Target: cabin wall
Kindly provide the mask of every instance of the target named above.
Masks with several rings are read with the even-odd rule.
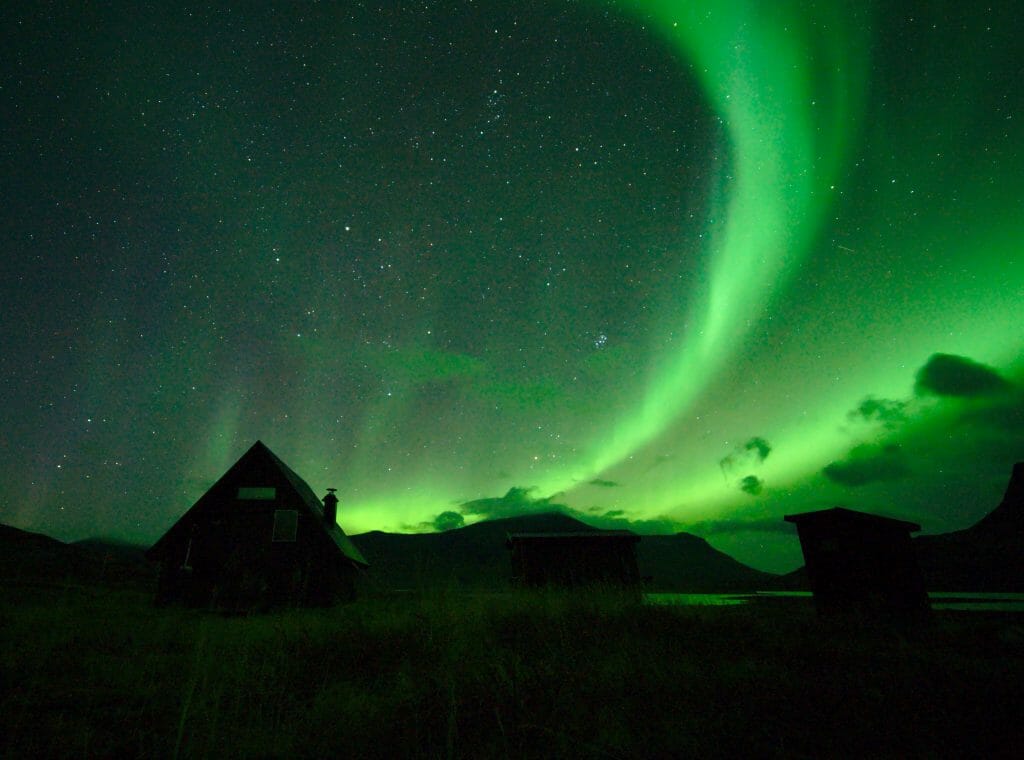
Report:
[[[157,603],[179,602],[192,606],[209,606],[231,609],[329,604],[339,599],[351,598],[354,593],[354,568],[342,557],[317,521],[322,518],[310,513],[292,486],[275,471],[264,473],[250,471],[221,484],[205,496],[203,508],[165,548],[158,590]],[[294,510],[297,514],[295,541],[273,541],[276,510]],[[275,488],[274,499],[238,499],[238,488]]]
[[[798,524],[798,532],[816,605],[820,611],[829,612],[854,608],[884,610],[899,613],[928,607],[922,576],[917,563],[914,545],[908,531],[895,527],[868,525],[805,524]]]

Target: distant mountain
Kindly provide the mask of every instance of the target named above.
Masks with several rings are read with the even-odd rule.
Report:
[[[932,536],[920,536],[915,539],[919,561],[929,590],[968,591],[1009,591],[1024,592],[1024,461],[1014,465],[1003,499],[995,509],[972,526],[963,530]]]
[[[384,588],[416,589],[452,583],[466,588],[497,589],[509,587],[511,564],[505,541],[508,534],[518,532],[600,532],[590,525],[560,513],[544,513],[485,521],[442,533],[420,534],[394,534],[375,531],[351,537],[369,562],[368,581]],[[652,590],[690,592],[747,591],[765,587],[774,576],[750,568],[714,549],[703,539],[684,533],[673,535],[642,536],[637,548],[638,564],[642,576],[650,576]]]
[[[368,582],[386,589],[421,589],[451,584],[471,588],[492,589],[507,586],[511,572],[510,560],[505,545],[506,534],[516,532],[566,532],[595,530],[588,525],[562,514],[551,513],[484,521],[442,533],[406,534],[374,531],[350,537],[371,565],[367,573]]]
[[[112,559],[128,563],[143,564],[149,564],[145,556],[146,546],[116,540],[96,537],[70,542],[69,545],[83,550],[101,558]]]
[[[142,548],[122,543],[95,539],[69,544],[44,535],[0,524],[0,579],[7,584],[72,584],[130,586],[146,586],[154,577],[154,571],[141,557]]]
[[[545,513],[485,521],[447,532],[426,534],[397,534],[375,531],[351,537],[370,563],[365,582],[378,589],[421,589],[452,585],[468,589],[497,590],[509,587],[511,572],[510,557],[504,543],[509,532],[600,532],[590,525],[560,513]],[[38,534],[0,524],[0,579],[8,583],[60,583],[143,586],[152,584],[156,569],[143,558],[144,547],[98,538],[66,543]],[[748,567],[709,546],[705,540],[683,532],[675,535],[642,536],[637,548],[640,574],[650,578],[651,590],[688,592],[745,591],[768,587],[774,577]]]
[[[518,532],[582,532],[599,530],[562,513],[545,513],[485,521],[443,533],[397,534],[374,531],[351,537],[370,563],[366,579],[369,585],[383,589],[420,589],[452,584],[469,589],[494,590],[508,587],[512,568],[505,542],[507,534]],[[936,591],[1024,591],[1024,461],[1015,465],[1003,499],[993,511],[967,529],[941,535],[916,537],[915,544],[928,590]],[[67,544],[47,536],[0,524],[0,580],[4,583],[69,583],[143,587],[153,584],[155,569],[142,558],[143,547],[97,538]],[[750,568],[710,546],[704,539],[683,532],[672,535],[643,535],[637,547],[639,569],[652,590],[696,593],[808,588],[804,567],[780,577]]]
[[[26,531],[6,525],[0,525],[0,576],[8,581],[33,578],[46,579],[62,578],[71,573],[80,572],[79,556],[65,544],[42,534]]]
[[[644,535],[637,547],[638,563],[642,575],[651,576],[650,586],[652,590],[702,593],[751,591],[773,587],[778,576],[757,570],[741,563],[730,556],[710,546],[705,539],[685,532],[680,532],[673,535]]]
[[[769,588],[773,590],[786,591],[793,591],[797,590],[804,591],[811,589],[805,566],[801,566],[794,570],[777,577]]]
[[[1020,539],[1024,539],[1024,462],[1017,462],[1012,469],[1010,480],[1001,502],[997,507],[965,532],[973,531],[976,535],[995,538],[1011,536]]]

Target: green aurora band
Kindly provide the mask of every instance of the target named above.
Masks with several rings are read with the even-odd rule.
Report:
[[[651,381],[639,409],[632,410],[609,438],[614,443],[600,451],[592,468],[598,472],[623,459],[670,424],[739,348],[750,326],[759,319],[768,302],[789,282],[819,231],[853,131],[857,128],[864,81],[865,52],[859,29],[842,16],[841,4],[828,4],[821,17],[802,17],[797,3],[650,2],[621,4],[636,11],[638,4],[677,50],[681,60],[692,61],[711,103],[726,125],[733,165],[731,176],[721,178],[722,220],[709,219],[707,234],[710,256],[707,293],[693,314],[683,315],[681,347]]]
[[[948,215],[938,194],[906,190],[947,185],[951,179],[926,174],[958,170],[967,196],[974,167],[957,158],[957,130],[951,128],[938,165],[915,134],[921,122],[903,115],[865,124],[870,58],[871,17],[864,4],[825,4],[810,10],[802,3],[650,3],[618,3],[672,43],[682,65],[692,65],[727,132],[730,164],[712,194],[720,199],[706,223],[707,289],[688,312],[667,314],[666,330],[677,334],[677,349],[657,358],[642,394],[575,458],[532,471],[530,483],[539,494],[557,494],[582,508],[602,501],[586,484],[596,478],[637,481],[633,460],[672,448],[672,473],[644,473],[644,485],[629,493],[628,514],[639,519],[669,516],[684,523],[724,514],[742,502],[700,442],[687,432],[687,419],[714,416],[715,434],[723,451],[763,428],[777,450],[761,471],[775,486],[797,485],[851,446],[845,415],[864,395],[906,396],[915,370],[936,349],[973,356],[1005,368],[1020,355],[1020,336],[1011,316],[1021,304],[1021,269],[1010,266],[1019,254],[1020,220],[1011,198],[986,198],[982,207],[993,219],[977,226]],[[898,318],[882,323],[871,313],[875,298],[829,303],[836,294],[813,281],[794,286],[808,257],[828,261],[837,248],[843,252],[871,251],[863,266],[849,260],[850,269],[886,267],[883,302],[913,301]],[[837,336],[835,321],[812,318],[787,327],[807,340],[806,349],[787,355],[786,373],[764,379],[752,361],[745,370],[737,354],[761,355],[794,339],[770,328],[752,338],[753,327],[795,291],[833,317],[842,309],[850,323],[863,318],[873,332]],[[437,511],[447,489],[431,477],[408,492],[383,500],[376,508],[389,513],[418,501],[420,514]],[[739,376],[752,377],[765,403],[750,399],[759,416],[756,429],[726,413]],[[841,243],[822,234],[826,218],[852,216],[851,207],[877,223],[877,228],[853,224]],[[945,261],[938,274],[930,272],[929,293],[920,292],[921,273],[906,260]],[[846,186],[863,179],[880,188],[873,199],[850,200]],[[894,182],[893,161],[922,174]],[[958,328],[937,341],[935,324],[953,322]],[[943,118],[951,117],[955,102],[930,106]],[[842,377],[822,378],[822,367],[843,367]],[[898,92],[901,99],[934,97],[935,92]],[[878,357],[878,344],[892,345],[895,351]],[[852,150],[862,143],[874,152],[861,155]],[[606,506],[627,506],[617,494]],[[873,356],[872,361],[850,362],[858,355]],[[1014,170],[1006,165],[997,168],[1004,177]]]
[[[725,379],[724,391],[699,404],[726,441],[765,430],[777,451],[759,472],[774,484],[815,499],[801,483],[851,446],[846,414],[865,395],[906,398],[916,369],[935,350],[977,357],[1020,379],[1023,340],[1018,316],[1024,308],[1024,210],[1021,203],[1021,152],[1011,148],[1020,128],[1006,120],[987,129],[979,121],[990,117],[978,95],[992,87],[982,79],[1012,72],[1012,42],[994,31],[992,19],[963,25],[957,42],[940,41],[916,55],[928,68],[905,75],[902,60],[869,60],[870,19],[864,4],[824,4],[813,17],[797,3],[708,4],[667,2],[643,4],[688,59],[693,60],[711,100],[726,123],[737,170],[729,187],[726,218],[713,237],[709,293],[701,313],[690,315],[687,338],[672,364],[655,378],[642,407],[599,463],[624,459],[679,421],[680,412],[720,377],[722,365],[742,351],[750,353],[731,368],[731,377],[750,377],[756,386],[756,429],[730,428],[727,410],[736,384]],[[692,521],[728,513],[740,503],[704,455],[704,467],[681,467],[672,477],[646,487],[646,516],[671,513]],[[765,309],[775,310],[786,297],[807,300],[807,305],[785,312],[790,323],[761,330],[753,346],[744,340]],[[980,51],[970,69],[941,47],[971,46],[974,29],[986,26],[991,45]],[[786,372],[767,376],[757,365],[770,362],[771,347],[803,343],[803,351],[786,351]],[[913,427],[947,435],[928,407],[922,407]],[[848,228],[841,242],[820,236],[823,220],[831,214],[833,228]],[[836,278],[830,254],[838,247],[849,271]],[[866,112],[869,76],[876,69],[873,97],[883,106]],[[872,188],[869,198],[854,198],[849,188]],[[832,280],[848,291],[837,300],[836,288],[820,286]],[[934,123],[946,125],[934,134],[924,126]],[[833,377],[823,376],[823,368],[841,368]],[[699,445],[687,452],[700,458]]]
[[[955,398],[916,392],[915,375],[937,353],[966,357],[1000,374],[1019,395],[1024,381],[1024,93],[1016,2],[968,6],[909,2],[596,1],[578,4],[424,6],[395,12],[385,35],[373,7],[311,9],[305,22],[256,12],[241,25],[229,13],[90,9],[26,22],[50,47],[23,38],[10,83],[21,129],[12,143],[26,197],[6,256],[18,288],[9,303],[11,397],[2,521],[74,538],[109,532],[148,541],[178,517],[258,436],[320,492],[337,486],[345,530],[429,530],[440,512],[460,511],[468,522],[494,515],[471,506],[518,488],[515,509],[563,505],[603,525],[671,530],[747,522],[766,531],[703,531],[719,548],[767,569],[788,570],[800,560],[793,536],[774,531],[783,513],[841,503],[918,520],[932,531],[961,528],[991,506],[1011,461],[1023,458],[1019,400]],[[850,486],[828,479],[826,466],[871,455],[900,476]],[[852,413],[871,398],[894,419]]]
[[[871,16],[863,4],[737,3],[618,3],[672,45],[682,66],[692,66],[726,131],[729,162],[711,195],[717,199],[705,224],[706,289],[688,310],[666,314],[664,330],[676,335],[675,350],[654,357],[644,390],[616,416],[603,419],[572,456],[539,462],[504,485],[492,484],[488,495],[517,483],[581,509],[624,508],[632,519],[673,519],[684,525],[726,515],[749,504],[707,449],[724,454],[754,433],[767,435],[776,451],[757,471],[779,493],[813,499],[805,480],[852,446],[846,415],[864,395],[899,398],[908,395],[915,369],[935,350],[966,354],[1012,372],[1022,346],[1013,314],[1020,307],[1024,268],[1010,266],[1019,254],[1021,223],[1012,198],[992,198],[986,187],[970,187],[975,167],[957,155],[958,132],[950,128],[938,165],[915,134],[921,122],[901,114],[891,117],[867,109],[871,70]],[[349,496],[349,529],[410,528],[487,486],[472,478],[463,481],[441,458],[395,488],[385,485]],[[356,470],[380,469],[374,453],[388,422],[411,412],[411,402],[374,402],[361,433]],[[962,181],[961,198],[977,192],[988,218],[976,225],[948,212],[939,193],[910,189],[948,185]],[[970,103],[911,103],[935,92],[900,92],[905,107],[967,123]],[[331,471],[330,463],[315,445],[298,442],[303,472]],[[835,287],[855,289],[862,275],[879,288],[863,299],[849,293],[837,304]],[[767,375],[759,368],[781,346],[786,347],[785,371]],[[808,304],[781,323],[771,315],[796,294]],[[896,319],[879,320],[872,310],[884,303],[909,302]],[[626,493],[587,488],[595,478],[636,485]],[[936,273],[927,265],[928,291],[921,292],[922,271],[909,262],[944,261]],[[848,189],[854,181],[879,188],[870,198],[854,198]],[[837,252],[850,269],[839,277],[823,269]],[[855,216],[872,222],[851,224],[839,243],[833,229]],[[646,469],[636,463],[662,455],[672,466]],[[936,323],[956,325],[937,340]],[[693,420],[711,420],[708,431],[697,432]],[[1017,171],[1007,163],[996,168],[1005,178]],[[842,328],[862,321],[871,332]],[[927,425],[927,408],[921,408],[917,425]],[[231,440],[231,428],[210,437]],[[885,282],[875,280],[879,268],[887,271]],[[858,263],[856,251],[872,252]],[[894,160],[902,179],[894,182]]]

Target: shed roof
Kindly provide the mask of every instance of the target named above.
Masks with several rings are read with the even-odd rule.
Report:
[[[873,526],[885,529],[901,529],[910,532],[921,531],[921,526],[915,523],[865,512],[838,507],[820,510],[784,516],[784,520],[798,525],[802,524],[818,526],[844,526],[859,525],[864,527]]]

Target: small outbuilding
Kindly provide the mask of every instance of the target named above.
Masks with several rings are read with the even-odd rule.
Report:
[[[319,606],[354,598],[356,572],[368,566],[365,558],[337,524],[337,500],[331,488],[321,503],[307,483],[258,440],[146,553],[148,559],[160,563],[157,604],[180,603],[190,606],[235,610],[246,610],[285,606]]]
[[[571,587],[600,584],[628,586],[637,586],[640,581],[636,550],[640,537],[629,531],[595,531],[582,532],[514,533],[507,535],[506,546],[511,552],[512,574],[513,583],[528,586],[558,585]]]
[[[786,516],[784,520],[796,524],[815,605],[820,613],[854,612],[899,618],[917,617],[926,614],[930,606],[910,534],[921,529],[918,524],[839,507]]]

